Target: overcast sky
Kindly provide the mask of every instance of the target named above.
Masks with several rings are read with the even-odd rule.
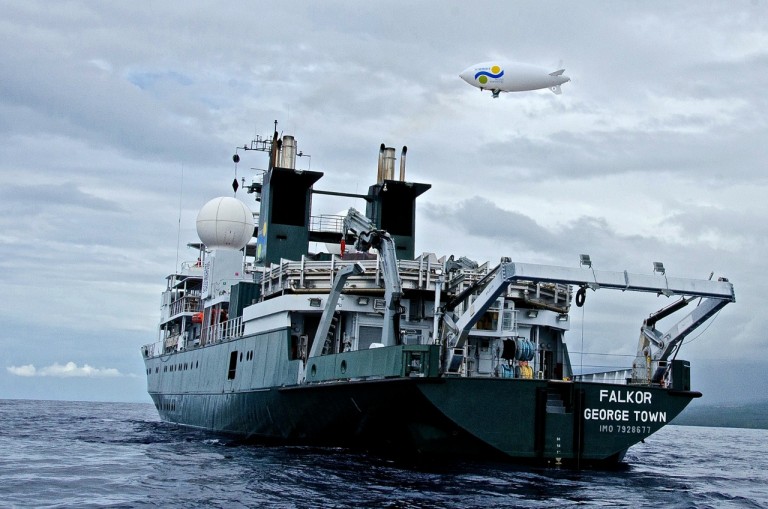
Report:
[[[198,209],[212,197],[231,194],[234,147],[271,132],[275,119],[281,132],[297,136],[301,167],[326,172],[316,188],[361,193],[375,180],[378,145],[408,146],[407,180],[433,184],[417,205],[417,249],[496,263],[502,255],[517,261],[578,266],[579,253],[589,253],[596,268],[651,274],[653,261],[663,261],[669,275],[701,278],[727,276],[736,286],[737,303],[726,307],[679,355],[692,361],[694,384],[711,401],[742,399],[768,390],[761,366],[768,361],[767,321],[763,308],[768,240],[768,98],[768,1],[678,2],[464,2],[443,0],[415,2],[226,2],[215,5],[184,2],[0,2],[0,284],[4,297],[0,313],[0,398],[25,398],[148,401],[140,346],[155,341],[163,279],[181,261],[195,258],[184,246],[197,239],[193,225]],[[670,302],[652,295],[639,298],[604,291],[588,294],[586,306],[572,313],[571,352],[607,352],[615,356],[573,356],[574,364],[629,365],[643,317]],[[558,97],[547,90],[491,96],[467,85],[457,75],[470,64],[495,59],[524,62],[556,70],[562,64],[571,80]],[[334,213],[356,203],[316,199],[317,212]],[[237,177],[249,179],[262,160],[251,157],[239,165]],[[256,210],[250,195],[239,196]]]

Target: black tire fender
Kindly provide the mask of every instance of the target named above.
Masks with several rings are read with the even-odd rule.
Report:
[[[581,307],[584,305],[586,297],[586,287],[580,287],[578,291],[576,292],[575,301],[577,307]]]

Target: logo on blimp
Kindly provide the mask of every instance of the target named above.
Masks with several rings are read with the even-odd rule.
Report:
[[[495,65],[490,68],[490,71],[486,70],[482,70],[477,72],[474,77],[477,81],[483,85],[487,83],[489,78],[497,79],[503,77],[504,72],[499,65]]]

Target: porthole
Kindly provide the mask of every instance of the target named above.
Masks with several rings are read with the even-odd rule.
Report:
[[[342,374],[346,373],[347,369],[347,365],[346,360],[342,360],[340,367],[340,370]]]
[[[314,363],[311,367],[311,375],[312,377],[316,376],[317,369],[315,364]]]

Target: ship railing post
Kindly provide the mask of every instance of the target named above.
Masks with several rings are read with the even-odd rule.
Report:
[[[300,289],[305,287],[305,267],[306,259],[304,254],[302,254],[301,259],[300,278],[299,285]]]

